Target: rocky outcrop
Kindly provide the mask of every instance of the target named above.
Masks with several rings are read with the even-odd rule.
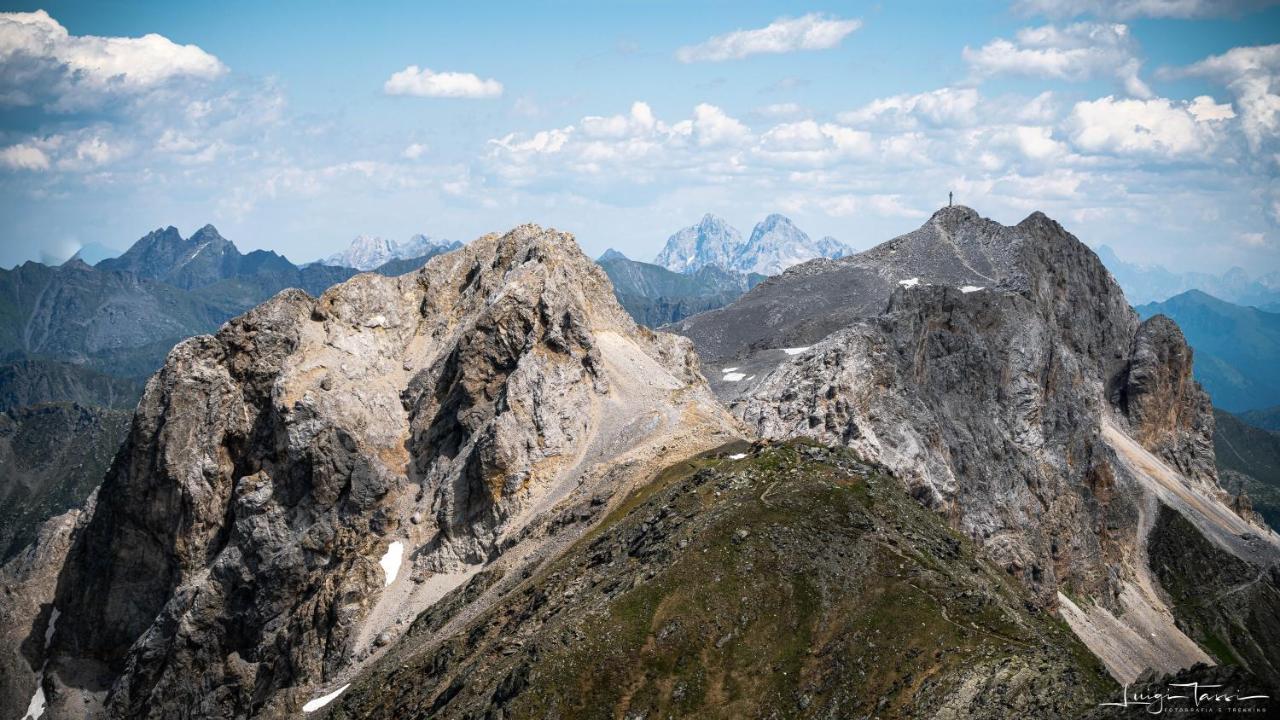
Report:
[[[605,506],[658,458],[698,451],[736,431],[702,382],[688,342],[637,327],[615,302],[606,276],[564,234],[524,225],[503,236],[486,236],[403,277],[360,275],[316,298],[290,290],[225,325],[216,335],[191,338],[174,349],[140,401],[129,438],[103,484],[96,512],[70,552],[59,583],[57,605],[62,614],[46,674],[52,717],[67,717],[99,702],[109,716],[272,715],[297,711],[312,685],[342,676],[398,631],[391,618],[415,613],[494,557],[531,552],[554,535],[551,509],[587,494]]]
[[[1192,352],[1176,323],[1160,314],[1143,321],[1135,334],[1127,366],[1118,381],[1112,400],[1128,419],[1133,436],[1149,450],[1168,462],[1186,477],[1200,480],[1210,486],[1217,486],[1213,447],[1214,416],[1209,396],[1192,377]]]
[[[33,540],[20,551],[0,565],[0,704],[7,716],[16,717],[47,704],[42,682],[49,642],[57,622],[53,603],[59,573],[78,526],[92,509],[92,496],[86,510],[74,509],[40,523]]]

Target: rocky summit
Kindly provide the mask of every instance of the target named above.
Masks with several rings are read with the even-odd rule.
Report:
[[[74,717],[92,708],[118,718],[295,713],[314,688],[348,675],[405,629],[403,624],[481,567],[501,561],[519,566],[578,534],[583,522],[672,456],[697,452],[731,437],[735,426],[704,385],[688,341],[638,328],[615,302],[605,276],[566,235],[526,225],[503,236],[487,236],[398,279],[363,274],[315,298],[288,290],[210,335],[183,341],[149,382],[124,445],[104,481],[96,510],[70,548],[55,592],[60,619],[37,663],[52,717]],[[592,512],[557,513],[575,503]]]
[[[1191,376],[1191,352],[1175,323],[1160,315],[1140,324],[1115,281],[1086,246],[1040,212],[1010,228],[980,217],[969,208],[953,207],[938,211],[923,228],[848,259],[802,266],[763,284],[733,304],[681,324],[712,364],[717,389],[757,436],[774,439],[804,438],[852,448],[892,469],[921,502],[942,514],[1031,590],[1045,608],[1056,607],[1120,680],[1131,681],[1146,667],[1170,672],[1210,658],[1182,629],[1148,562],[1148,535],[1160,506],[1184,513],[1196,530],[1263,572],[1280,557],[1280,540],[1218,485],[1212,448],[1213,418],[1208,398]],[[835,286],[844,303],[814,301],[807,310],[783,310],[789,300]]]
[[[1221,479],[1215,450],[1243,433],[1217,433],[1212,405],[1193,375],[1195,358],[1177,323],[1161,314],[1141,320],[1096,254],[1041,212],[1008,227],[960,205],[941,209],[918,229],[858,254],[804,261],[746,290],[726,307],[690,315],[659,333],[636,323],[618,300],[645,293],[700,298],[666,270],[615,257],[592,263],[568,234],[529,225],[478,239],[401,276],[359,274],[318,295],[288,289],[211,333],[180,341],[149,381],[102,483],[77,506],[40,474],[51,507],[0,569],[2,709],[13,716],[35,707],[42,718],[297,717],[597,718],[686,717],[1096,718],[1127,684],[1220,680],[1280,696],[1280,536],[1266,527],[1244,490],[1259,486],[1269,455],[1252,453]],[[790,251],[788,223],[776,218],[750,242],[776,256]],[[21,430],[40,419],[10,411],[10,453],[37,465]],[[41,423],[105,424],[63,407]],[[104,390],[77,380],[77,393]]]

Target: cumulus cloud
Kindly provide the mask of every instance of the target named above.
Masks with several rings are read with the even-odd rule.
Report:
[[[1235,116],[1229,105],[1219,105],[1207,96],[1201,96],[1188,103],[1161,98],[1149,100],[1121,99],[1108,96],[1097,100],[1076,103],[1066,123],[1073,144],[1086,152],[1125,155],[1141,155],[1168,159],[1202,153],[1211,148],[1217,139],[1222,122]]]
[[[1212,56],[1184,68],[1166,70],[1161,74],[1172,77],[1203,77],[1216,81],[1226,87],[1233,95],[1241,116],[1242,129],[1252,149],[1256,151],[1266,142],[1275,139],[1280,132],[1280,62],[1280,44],[1263,46],[1238,47],[1219,55]]]
[[[780,124],[770,129],[762,135],[754,152],[757,157],[770,162],[790,166],[821,166],[848,159],[871,156],[875,148],[870,133],[830,123],[820,124],[811,120],[799,122]]]
[[[1128,95],[1149,99],[1153,94],[1139,76],[1141,62],[1136,55],[1137,47],[1126,25],[1082,22],[1062,27],[1051,25],[1021,29],[1013,40],[997,39],[975,50],[966,46],[961,54],[975,76],[1019,75],[1077,82],[1097,77],[1115,77]]]
[[[418,159],[428,151],[428,146],[420,143],[411,143],[402,151],[402,155],[405,159],[414,160]]]
[[[73,36],[44,10],[29,13],[0,13],[0,104],[23,106],[41,105],[58,112],[95,107],[110,97],[135,95],[180,79],[208,80],[224,74],[227,68],[213,55],[194,45],[181,45],[155,33],[134,37]]]
[[[675,56],[682,63],[706,61],[716,62],[741,59],[756,54],[774,54],[808,50],[822,50],[837,47],[846,36],[859,29],[862,24],[860,20],[831,18],[815,12],[798,18],[781,18],[762,28],[736,31],[713,37],[702,43],[680,48]]]
[[[1014,4],[1015,11],[1028,15],[1042,15],[1058,18],[1067,18],[1086,15],[1119,19],[1147,18],[1176,18],[1183,19],[1239,15],[1278,4],[1279,0],[1017,0]]]
[[[451,72],[435,72],[427,68],[420,68],[416,65],[411,65],[391,75],[384,85],[384,92],[390,95],[405,95],[425,97],[462,98],[495,98],[502,96],[503,84],[493,79],[483,79],[473,73]]]
[[[738,143],[750,137],[750,130],[738,120],[728,115],[717,106],[704,103],[696,106],[692,120],[677,124],[674,128],[677,133],[690,135],[699,146],[714,146]]]
[[[0,149],[0,164],[11,169],[38,171],[50,169],[50,162],[48,157],[40,148],[27,144],[18,144]]]
[[[646,102],[634,102],[627,113],[609,116],[587,116],[572,125],[529,133],[512,133],[490,140],[487,161],[491,170],[503,181],[515,185],[543,182],[559,177],[588,175],[596,178],[584,184],[594,192],[602,191],[602,177],[610,186],[627,183],[641,185],[655,180],[663,173],[706,173],[735,172],[736,154],[750,143],[752,136],[749,127],[716,106],[704,103],[697,105],[687,119],[671,122],[660,120]]]
[[[922,123],[934,126],[961,126],[976,123],[980,99],[977,90],[972,88],[948,88],[912,95],[898,95],[874,100],[861,108],[838,115],[841,122],[859,126],[878,125],[905,128],[915,127]]]

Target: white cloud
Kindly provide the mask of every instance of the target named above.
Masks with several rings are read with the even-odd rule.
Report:
[[[1240,234],[1239,238],[1242,243],[1248,247],[1257,248],[1265,247],[1267,243],[1265,234],[1260,232],[1246,232]]]
[[[393,74],[384,84],[384,92],[391,95],[407,95],[425,97],[464,98],[493,98],[502,96],[503,84],[493,79],[483,79],[472,73],[448,72],[435,72],[427,68],[411,65]]]
[[[616,115],[607,117],[589,116],[582,119],[580,124],[583,135],[590,138],[623,138],[649,134],[658,129],[658,124],[649,105],[643,102],[634,102],[628,115]]]
[[[913,95],[900,95],[877,99],[859,109],[842,113],[838,116],[841,122],[859,126],[886,124],[892,127],[909,128],[918,126],[921,120],[931,126],[965,126],[977,122],[977,112],[980,100],[977,90],[972,88],[946,88]]]
[[[772,163],[793,166],[820,166],[847,159],[870,156],[875,148],[870,133],[830,123],[820,124],[811,120],[782,124],[774,127],[764,133],[754,151],[757,156]]]
[[[718,107],[704,103],[696,106],[691,124],[692,135],[699,146],[713,146],[738,143],[751,137],[748,128],[736,119],[729,116]],[[676,127],[678,132],[684,132],[684,122]]]
[[[15,170],[47,170],[50,166],[49,158],[40,148],[27,144],[18,144],[0,149],[0,164]]]
[[[518,185],[549,180],[571,174],[593,176],[589,184],[595,190],[600,189],[600,177],[609,172],[608,184],[628,183],[644,184],[655,179],[660,172],[700,172],[708,175],[734,171],[736,153],[751,142],[752,136],[748,127],[716,106],[704,103],[696,106],[689,118],[673,123],[665,122],[656,117],[648,104],[636,101],[626,114],[585,117],[573,125],[530,133],[512,133],[490,140],[488,160],[493,171],[506,182]]]
[[[419,143],[412,143],[403,150],[402,155],[405,158],[411,160],[415,160],[419,158],[430,149],[427,145]]]
[[[1117,19],[1128,19],[1141,17],[1158,18],[1177,18],[1181,19],[1239,15],[1246,12],[1277,4],[1277,0],[1017,0],[1014,4],[1015,11],[1030,15],[1045,15],[1051,17],[1068,18],[1086,14]]]
[[[1280,44],[1263,46],[1237,47],[1222,54],[1209,57],[1185,68],[1166,70],[1163,75],[1174,77],[1185,76],[1209,78],[1223,84],[1233,95],[1241,116],[1242,129],[1252,149],[1256,152],[1266,142],[1274,140],[1280,132]]]
[[[736,31],[713,37],[703,43],[680,48],[675,55],[680,62],[687,63],[702,61],[721,61],[741,59],[751,55],[769,53],[773,54],[809,50],[829,49],[838,46],[845,37],[861,27],[861,20],[829,18],[821,14],[811,13],[798,18],[780,18],[764,28]]]
[[[1077,82],[1097,77],[1114,77],[1130,96],[1149,99],[1153,94],[1139,76],[1141,61],[1136,57],[1137,48],[1126,24],[1082,23],[1060,27],[1052,25],[1022,29],[1015,35],[1015,40],[997,39],[976,50],[966,46],[961,54],[975,76],[1014,75],[1048,78]]]
[[[1066,122],[1073,144],[1086,152],[1144,155],[1161,158],[1171,158],[1205,152],[1215,143],[1221,121],[1231,118],[1230,106],[1216,105],[1211,98],[1201,97],[1191,102],[1183,102],[1160,98],[1149,100],[1119,99],[1108,96],[1097,100],[1077,103]]]
[[[180,78],[211,79],[226,73],[226,67],[214,56],[194,45],[181,45],[155,33],[136,38],[124,37],[74,36],[43,10],[30,13],[0,13],[0,104],[19,105],[47,104],[54,110],[74,110],[96,105],[106,97],[140,93]]]

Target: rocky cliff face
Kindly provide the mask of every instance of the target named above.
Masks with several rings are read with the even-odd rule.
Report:
[[[1211,407],[1190,376],[1190,352],[1175,325],[1161,318],[1139,326],[1121,291],[1090,250],[1039,212],[1011,228],[984,220],[966,208],[946,208],[923,229],[831,266],[804,267],[778,278],[770,292],[776,296],[831,271],[843,279],[869,277],[858,291],[869,309],[890,280],[894,281],[884,313],[871,312],[808,347],[768,351],[747,346],[737,357],[762,364],[757,381],[735,398],[735,412],[764,438],[810,437],[822,442],[851,446],[894,469],[921,501],[943,513],[1052,608],[1068,595],[1096,598],[1107,618],[1066,615],[1120,678],[1131,678],[1147,666],[1169,671],[1208,657],[1179,631],[1146,561],[1147,538],[1158,503],[1186,512],[1202,531],[1259,564],[1279,555],[1280,539],[1245,521],[1225,505],[1213,471]],[[1155,647],[1136,640],[1123,659],[1100,648],[1116,615],[1135,639],[1154,632],[1174,638]],[[1260,532],[1266,536],[1260,547],[1247,547],[1238,538]]]
[[[102,487],[97,510],[69,553],[55,602],[62,614],[44,677],[54,717],[74,716],[86,701],[120,717],[276,713],[300,706],[309,685],[338,677],[397,633],[394,617],[409,617],[494,557],[531,552],[556,537],[555,507],[587,494],[604,506],[660,457],[702,449],[735,431],[702,382],[691,346],[680,338],[639,329],[614,300],[607,280],[566,235],[525,225],[501,237],[488,236],[398,279],[363,274],[315,299],[290,290],[224,326],[217,335],[193,338],[179,345],[147,387],[125,445]]]
[[[1134,337],[1127,365],[1113,392],[1112,400],[1128,419],[1135,439],[1173,466],[1185,477],[1203,481],[1208,487],[1216,487],[1217,479],[1213,449],[1214,417],[1209,396],[1192,377],[1192,352],[1176,323],[1161,314],[1141,323]]]

